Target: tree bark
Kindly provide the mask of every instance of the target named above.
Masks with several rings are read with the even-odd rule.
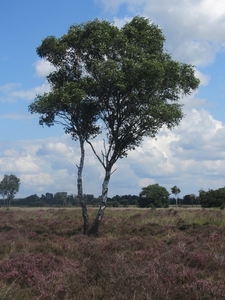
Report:
[[[76,167],[78,167],[77,182],[78,197],[82,208],[82,214],[84,223],[83,228],[83,233],[86,234],[88,233],[89,225],[89,218],[88,216],[86,204],[83,197],[83,189],[82,178],[82,174],[84,163],[85,152],[84,147],[84,141],[80,139],[80,151],[81,153],[79,166]]]
[[[109,169],[105,168],[105,177],[103,181],[102,188],[102,198],[98,212],[96,217],[93,223],[89,233],[91,235],[98,235],[98,229],[101,221],[103,217],[106,206],[108,193],[108,185],[110,180],[111,172],[111,166]]]

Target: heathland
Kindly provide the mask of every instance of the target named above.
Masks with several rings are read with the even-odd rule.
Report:
[[[189,209],[176,208],[160,209],[120,208],[107,208],[99,230],[99,236],[87,236],[82,233],[83,222],[80,209],[76,208],[27,209],[15,208],[6,209],[0,208],[0,300],[45,300],[49,299],[70,300],[74,299],[79,300],[142,300],[195,300],[220,300],[225,299],[225,210],[196,208]],[[96,216],[96,208],[89,208],[90,220]]]

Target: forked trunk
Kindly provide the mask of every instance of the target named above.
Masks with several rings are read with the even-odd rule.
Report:
[[[93,223],[89,233],[91,235],[97,235],[98,233],[98,229],[101,221],[103,217],[106,206],[107,200],[108,190],[108,186],[110,179],[111,172],[111,168],[107,169],[109,170],[105,169],[105,177],[102,186],[102,201],[101,199],[100,207],[97,214],[96,218]]]
[[[84,163],[85,152],[84,147],[84,141],[80,140],[80,148],[81,154],[80,159],[80,163],[78,167],[77,182],[78,197],[82,208],[82,214],[84,223],[83,228],[84,235],[88,233],[89,225],[89,217],[88,217],[86,204],[83,197],[83,191],[82,178],[82,174]]]

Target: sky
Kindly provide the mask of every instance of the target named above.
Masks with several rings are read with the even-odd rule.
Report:
[[[61,126],[40,127],[38,115],[31,115],[28,111],[28,106],[38,94],[51,91],[45,77],[53,70],[51,65],[37,56],[36,49],[47,36],[59,37],[66,33],[69,26],[89,21],[96,18],[109,21],[120,27],[137,15],[148,18],[161,28],[166,38],[165,49],[176,60],[194,65],[197,77],[201,80],[200,86],[193,94],[179,100],[184,106],[185,117],[177,127],[171,131],[162,128],[156,139],[145,138],[141,147],[128,153],[128,157],[118,161],[115,166],[116,171],[112,175],[109,186],[109,197],[128,194],[138,195],[143,187],[157,183],[171,192],[171,187],[177,186],[181,189],[180,197],[193,193],[197,195],[200,189],[216,189],[225,186],[225,16],[225,0],[219,0],[112,0],[19,0],[0,1],[0,179],[5,175],[13,174],[20,178],[20,189],[16,197],[26,197],[33,194],[40,196],[45,193],[68,192],[68,194],[76,194],[77,165],[79,161],[79,151],[78,144],[65,134]],[[86,146],[86,157],[83,177],[84,193],[100,196],[104,170],[92,153],[90,147]],[[103,147],[103,142],[100,137],[93,142],[99,152]]]

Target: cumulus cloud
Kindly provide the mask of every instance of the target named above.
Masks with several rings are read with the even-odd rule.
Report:
[[[10,95],[13,97],[18,98],[20,98],[26,100],[33,100],[36,96],[38,94],[43,94],[45,91],[46,93],[50,91],[50,87],[48,83],[44,83],[40,86],[39,86],[26,90],[17,90],[11,91]]]
[[[0,86],[0,101],[3,102],[12,102],[19,98],[19,99],[28,100],[33,100],[36,96],[38,94],[48,93],[50,91],[50,87],[48,83],[49,82],[45,82],[39,86],[34,87],[29,89],[22,89],[20,83],[15,83],[11,82],[13,83],[8,83],[2,86]],[[40,77],[45,77],[51,72],[55,70],[54,66],[52,66],[49,62],[42,59],[38,60],[35,64],[36,75]]]
[[[17,83],[9,83],[5,85],[0,87],[0,101],[3,102],[10,102],[14,101],[19,98],[19,99],[26,100],[33,100],[36,96],[38,94],[43,94],[45,91],[46,93],[50,91],[50,87],[48,83],[46,82],[41,85],[27,90],[21,89],[21,85]]]
[[[19,120],[29,119],[34,118],[32,117],[34,116],[23,113],[8,113],[6,114],[0,114],[0,119],[4,119]]]
[[[200,80],[200,85],[203,86],[207,86],[210,80],[210,76],[208,75],[206,75],[202,73],[198,70],[196,68],[195,72],[195,76]]]
[[[199,189],[217,188],[224,186],[225,162],[225,127],[223,123],[215,119],[208,109],[207,99],[198,97],[198,90],[191,96],[180,99],[184,106],[185,117],[177,128],[172,131],[163,128],[156,139],[145,138],[142,146],[129,153],[127,158],[119,160],[115,166],[116,171],[112,175],[109,187],[109,196],[128,194],[134,194],[138,195],[143,187],[149,184],[158,183],[166,187],[169,192],[173,185],[179,186],[182,195],[189,193],[198,193]],[[120,27],[135,15],[142,15],[159,25],[166,37],[166,48],[173,58],[200,66],[212,63],[216,53],[225,46],[225,37],[223,33],[225,29],[225,1],[201,0],[197,1],[191,0],[177,2],[173,0],[164,1],[142,0],[117,0],[113,1],[97,0],[102,2],[105,8],[115,12],[121,5],[125,5],[129,14],[123,18],[114,18],[115,24]],[[14,173],[21,178],[21,196],[50,192],[65,191],[69,193],[76,193],[76,181],[77,167],[80,157],[79,143],[73,142],[68,134],[55,138],[21,141],[5,144],[0,144],[0,177],[3,177],[4,173]],[[97,196],[101,194],[101,186],[104,175],[104,170],[92,152],[90,147],[86,144],[84,174],[83,172],[84,193],[91,193]],[[16,83],[10,83],[0,87],[0,101],[7,101],[15,99],[33,100],[37,94],[50,91],[47,83],[37,87],[26,90]],[[38,60],[35,64],[36,75],[41,77],[47,75],[54,70],[51,64],[43,60]],[[209,75],[203,73],[196,69],[196,75],[201,81],[202,86],[208,85],[211,79]],[[92,142],[98,154],[104,149],[102,135]],[[4,113],[1,118],[8,117]]]
[[[174,58],[185,62],[197,65],[204,65],[213,62],[215,55],[220,49],[225,47],[225,37],[223,33],[225,30],[225,2],[222,0],[202,0],[196,1],[190,0],[178,2],[174,0],[170,0],[166,1],[162,0],[157,1],[151,0],[144,0],[140,1],[130,0],[123,0],[111,1],[101,0],[102,3],[108,11],[114,12],[123,5],[126,5],[126,8],[130,15],[120,19],[116,18],[115,20],[119,27],[132,16],[137,15],[141,15],[147,17],[161,28],[166,37],[166,49],[172,54]]]
[[[225,132],[225,128],[222,122],[215,120],[209,112],[203,109],[199,110],[192,108],[188,113],[179,126],[172,131],[162,130],[156,140],[152,139],[145,139],[142,148],[139,148],[128,156],[127,162],[135,174],[139,178],[143,177],[144,181],[150,179],[154,180],[166,187],[170,192],[170,188],[174,185],[179,185],[183,194],[192,193],[197,193],[200,188],[208,189],[209,188],[217,188],[225,185],[223,181],[225,170],[225,143],[222,137]]]
[[[6,173],[8,174],[12,173],[17,175],[21,180],[21,186],[19,195],[24,197],[35,193],[39,194],[41,193],[63,191],[70,193],[76,194],[77,166],[80,158],[79,145],[71,139],[67,134],[61,137],[37,140],[18,141],[7,145],[3,143],[0,146],[1,157],[0,161],[1,177]],[[84,193],[91,193],[97,196],[101,194],[101,186],[104,174],[104,171],[102,167],[94,156],[89,146],[86,144],[86,157],[83,175]],[[110,183],[110,195],[125,193],[137,193],[136,181],[139,180],[125,160],[121,160],[118,165],[114,166],[119,169],[112,175],[112,179]],[[103,146],[103,140],[93,141],[97,151],[100,153]],[[130,190],[126,180],[133,182]],[[123,175],[126,169],[126,176]],[[122,168],[119,166],[122,162]]]
[[[134,194],[138,195],[143,187],[149,184],[158,183],[166,187],[170,193],[170,187],[176,185],[180,187],[182,196],[189,193],[198,193],[199,189],[217,188],[224,185],[225,163],[225,144],[224,140],[225,128],[221,121],[215,120],[207,110],[193,107],[186,107],[186,116],[178,127],[171,131],[163,128],[156,139],[145,138],[142,146],[129,153],[127,158],[119,160],[115,166],[116,171],[112,175],[109,187],[109,196],[128,194]],[[1,157],[0,161],[1,177],[6,173],[13,173],[21,178],[21,197],[36,193],[64,191],[76,194],[77,165],[80,157],[79,145],[67,134],[60,137],[36,140],[18,141],[7,145],[2,143],[0,147]],[[86,157],[83,177],[84,193],[91,193],[97,196],[101,194],[101,186],[104,175],[104,170],[91,151],[90,147],[86,144]],[[103,148],[103,141],[102,136],[93,142],[99,154]],[[191,98],[183,101],[191,101]]]
[[[37,60],[35,64],[36,75],[39,77],[45,77],[55,70],[55,68],[50,62],[43,59],[39,60]]]

